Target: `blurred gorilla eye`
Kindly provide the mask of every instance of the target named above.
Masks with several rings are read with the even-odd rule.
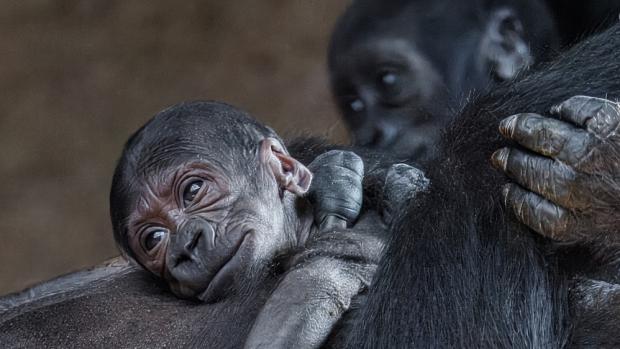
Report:
[[[357,98],[359,99],[355,99],[349,103],[349,106],[352,111],[356,112],[360,112],[364,110],[365,108],[364,102],[361,99]]]
[[[387,103],[397,103],[394,99],[399,97],[403,91],[402,76],[397,72],[392,70],[384,71],[380,72],[377,78],[377,88],[380,93],[382,100]]]
[[[183,203],[185,207],[186,207],[192,204],[200,190],[204,184],[204,180],[194,180],[187,184],[183,192]]]
[[[390,72],[382,74],[380,78],[383,85],[390,86],[396,84],[398,78],[396,74],[392,72]]]
[[[153,250],[163,241],[166,236],[167,232],[165,230],[161,229],[153,229],[147,233],[143,240],[143,246],[146,251],[149,252]]]
[[[379,74],[377,78],[377,84],[379,89],[385,93],[392,94],[398,94],[400,91],[400,82],[401,78],[397,72],[391,71],[384,71]]]

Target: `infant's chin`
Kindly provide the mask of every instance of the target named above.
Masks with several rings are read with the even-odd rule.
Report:
[[[168,283],[170,288],[174,295],[180,298],[187,299],[197,299],[199,294],[205,289],[196,289],[180,283],[172,281]]]
[[[168,274],[166,278],[171,291],[179,298],[195,298],[206,289],[213,279],[213,275],[207,272],[206,268],[202,268],[202,263],[189,263],[182,267],[178,267],[173,270],[168,270]]]
[[[230,295],[238,287],[235,287],[239,280],[240,276],[244,277],[247,275],[244,271],[252,268],[246,264],[252,260],[252,255],[254,247],[253,239],[254,234],[250,232],[245,234],[233,255],[217,272],[208,284],[204,290],[197,298],[207,303],[212,303],[222,299]]]

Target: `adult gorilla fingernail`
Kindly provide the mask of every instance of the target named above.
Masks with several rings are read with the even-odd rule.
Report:
[[[491,157],[491,162],[494,167],[503,171],[506,171],[508,160],[508,158],[510,154],[510,149],[508,148],[501,148],[493,153]]]
[[[501,196],[503,200],[504,206],[507,207],[509,206],[509,202],[508,200],[510,192],[511,185],[509,184],[507,184],[502,187],[502,194]]]
[[[504,119],[500,122],[499,127],[500,132],[504,137],[511,138],[515,128],[519,114],[516,114]]]

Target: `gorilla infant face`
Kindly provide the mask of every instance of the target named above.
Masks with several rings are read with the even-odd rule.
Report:
[[[251,191],[243,178],[228,177],[216,168],[205,162],[189,162],[177,169],[167,171],[161,175],[153,176],[143,184],[134,211],[128,222],[129,242],[138,259],[147,269],[169,281],[175,293],[184,296],[192,296],[203,293],[199,298],[209,299],[214,297],[213,291],[221,291],[234,283],[235,276],[245,276],[245,272],[256,268],[259,261],[266,260],[284,245],[283,209],[276,184]]]
[[[295,197],[307,191],[312,175],[305,167],[290,156],[271,130],[258,124],[240,112],[226,105],[210,103],[194,103],[176,106],[161,113],[133,136],[126,147],[114,177],[111,198],[111,209],[116,238],[122,248],[148,270],[166,280],[175,294],[184,297],[194,297],[206,301],[213,301],[261,276],[276,254],[282,253],[298,243],[299,218],[295,213]]]

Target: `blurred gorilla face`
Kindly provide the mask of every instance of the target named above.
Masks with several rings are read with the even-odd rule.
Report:
[[[432,155],[433,144],[438,140],[439,132],[452,115],[451,110],[458,101],[472,92],[485,90],[494,82],[513,78],[519,70],[530,64],[532,57],[523,36],[524,28],[513,10],[504,7],[495,9],[478,8],[468,3],[409,1],[396,0],[384,2],[357,0],[341,18],[332,37],[329,54],[329,69],[333,93],[354,140],[355,144],[399,153],[420,159]]]
[[[397,149],[406,154],[425,154],[436,137],[436,126],[443,113],[438,110],[441,105],[435,103],[444,90],[440,75],[430,62],[408,42],[401,38],[389,39],[382,37],[369,40],[335,56],[330,64],[333,91],[340,109],[357,145],[366,146],[382,149]]]

